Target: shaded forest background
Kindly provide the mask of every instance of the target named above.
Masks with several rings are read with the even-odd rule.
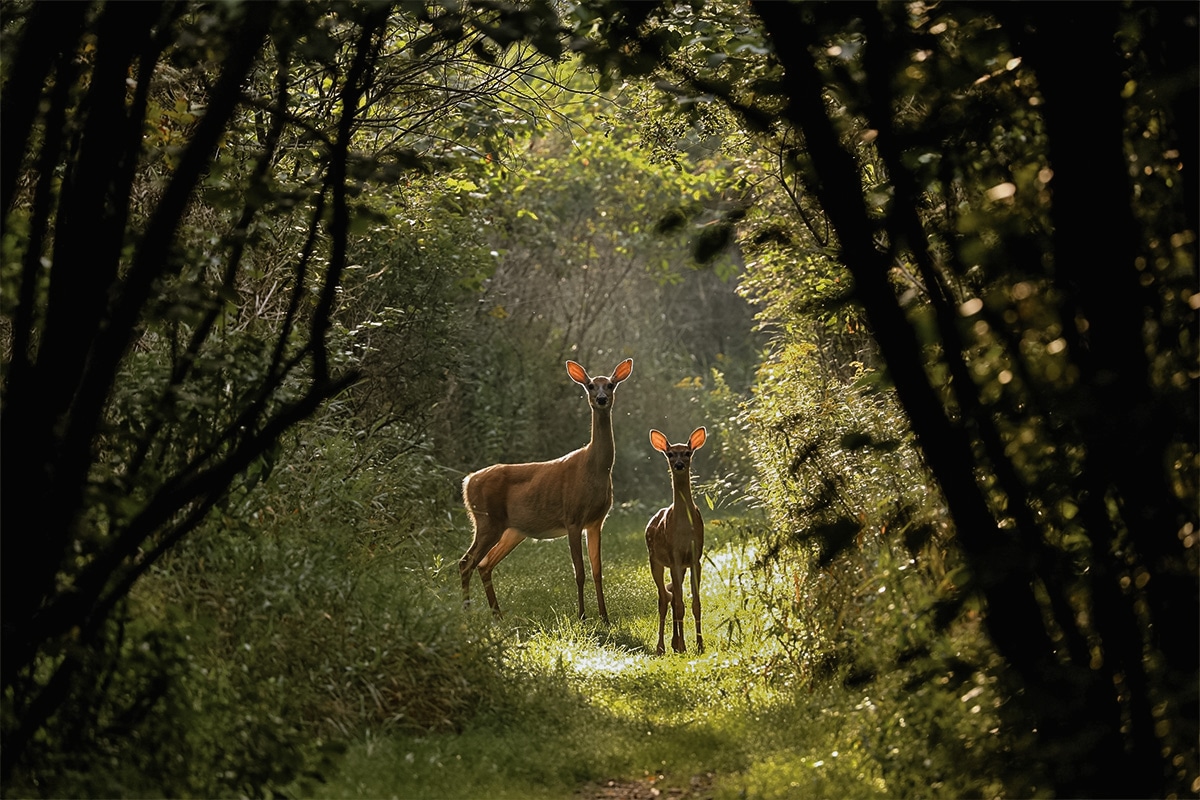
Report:
[[[661,466],[644,442],[650,426],[677,438],[703,423],[712,437],[698,458],[703,503],[742,515],[761,555],[747,581],[771,620],[766,672],[802,693],[822,685],[904,687],[914,737],[930,742],[936,769],[965,772],[948,791],[1016,796],[1170,796],[1197,792],[1198,645],[1196,156],[1197,14],[1193,4],[589,3],[5,3],[0,7],[3,409],[0,413],[3,777],[5,795],[258,795],[289,790],[326,769],[338,745],[368,729],[453,730],[485,707],[505,675],[505,642],[422,579],[445,572],[444,543],[467,543],[457,489],[464,473],[495,462],[549,459],[585,443],[588,411],[562,369],[568,357],[598,374],[633,356],[635,375],[620,391],[614,483],[619,510],[646,511],[661,500]],[[988,732],[946,699],[966,693],[989,701]],[[875,601],[879,585],[907,598],[899,607]],[[390,583],[378,583],[377,558],[396,568]]]

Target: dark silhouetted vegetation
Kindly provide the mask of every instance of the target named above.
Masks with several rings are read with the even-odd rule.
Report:
[[[7,0],[0,5],[0,391],[2,685],[0,779],[4,796],[560,796],[613,779],[641,780],[709,797],[864,796],[1186,796],[1200,791],[1200,591],[1197,226],[1197,10],[1194,4],[580,2],[56,3]],[[629,356],[638,361],[615,414],[614,519],[604,538],[611,626],[576,621],[566,544],[526,545],[500,566],[503,621],[460,607],[456,560],[471,539],[459,492],[463,474],[495,462],[551,459],[586,443],[587,411],[562,362],[611,365]],[[676,439],[703,424],[709,439],[691,466],[706,532],[704,656],[653,658],[657,603],[640,535],[651,512],[670,502],[649,428]]]

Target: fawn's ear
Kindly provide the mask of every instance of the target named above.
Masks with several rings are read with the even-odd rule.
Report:
[[[621,362],[614,370],[611,377],[612,383],[618,383],[628,378],[632,372],[633,364],[633,360],[629,358]]]
[[[652,429],[649,433],[650,440],[653,448],[661,452],[665,452],[669,446],[667,438],[664,434],[657,430]]]
[[[693,431],[689,438],[689,445],[692,450],[696,450],[702,447],[706,441],[707,436],[705,427],[702,426]]]
[[[589,382],[589,377],[585,369],[579,364],[571,360],[566,360],[566,368],[571,379],[577,383],[581,384],[585,384]]]

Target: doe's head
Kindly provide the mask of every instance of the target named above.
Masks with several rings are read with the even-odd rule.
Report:
[[[608,410],[612,407],[616,387],[631,375],[634,360],[627,358],[614,368],[611,376],[605,376],[591,377],[581,365],[574,361],[568,359],[566,366],[569,375],[573,381],[583,386],[586,390],[590,407],[601,410]]]

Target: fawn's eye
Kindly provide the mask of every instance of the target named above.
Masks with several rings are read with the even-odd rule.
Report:
[[[592,383],[590,382],[586,384],[586,389],[589,391],[594,391],[595,387],[596,386]]]

